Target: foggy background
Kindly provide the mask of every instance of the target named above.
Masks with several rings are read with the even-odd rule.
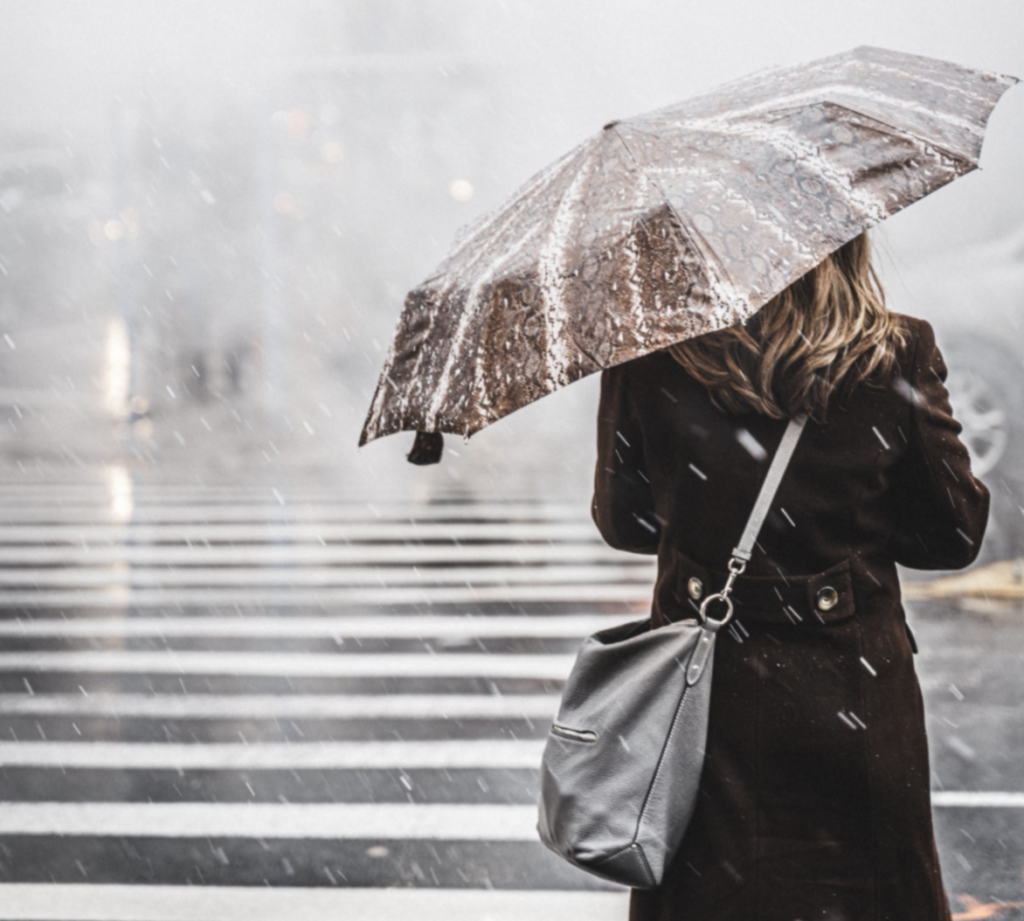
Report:
[[[589,379],[487,429],[465,445],[450,436],[439,468],[417,469],[403,462],[412,435],[394,436],[356,451],[360,428],[404,297],[442,258],[457,228],[501,201],[537,170],[610,120],[671,103],[758,68],[795,63],[868,43],[1012,74],[1024,74],[1024,7],[1016,0],[815,3],[802,0],[715,3],[419,0],[158,3],[123,0],[7,2],[0,11],[0,465],[44,476],[116,463],[152,478],[193,481],[237,476],[274,483],[313,475],[361,493],[428,496],[438,490],[484,495],[540,490],[584,499],[590,486],[596,379]],[[974,251],[1019,238],[1024,224],[1024,92],[1011,90],[993,113],[980,170],[893,218],[876,237],[891,304],[945,325],[988,323],[1020,339],[1016,292],[1005,305],[977,295]]]

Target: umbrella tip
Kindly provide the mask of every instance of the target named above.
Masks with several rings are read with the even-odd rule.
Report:
[[[603,130],[608,130],[620,124],[620,120],[616,119],[609,122],[603,126]]]
[[[416,465],[427,465],[439,463],[441,459],[443,444],[443,435],[439,432],[429,432],[417,431],[412,449],[406,457],[409,462]]]

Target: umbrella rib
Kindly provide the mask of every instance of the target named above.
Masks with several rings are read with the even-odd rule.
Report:
[[[791,94],[781,99],[766,101],[754,105],[742,111],[729,113],[728,120],[735,121],[764,116],[777,111],[784,111],[817,105],[834,105],[851,111],[884,124],[888,124],[885,120],[832,99],[826,94],[830,91],[838,92],[848,96],[859,96],[891,106],[934,117],[935,113],[922,106],[913,104],[908,100],[892,97],[876,91],[872,97],[858,92],[856,87],[838,81],[827,87],[820,87]],[[944,118],[946,123],[975,136],[983,137],[984,129],[951,113],[945,113]]]
[[[918,74],[917,79],[941,90],[947,95],[952,94],[972,99],[971,93],[965,88],[933,79],[923,74]],[[980,126],[974,125],[967,120],[953,114],[948,114],[947,120],[958,125],[962,125],[964,129],[983,138],[985,130],[986,117]],[[1002,87],[992,102],[990,110],[995,107],[1003,93],[1010,87],[1019,82],[1018,78],[1000,74],[995,76],[994,82],[1001,83]],[[896,100],[897,104],[908,107],[915,111],[919,110],[928,115],[934,115],[932,111],[918,105],[913,105],[908,101]],[[896,66],[880,64],[875,65],[881,70],[900,75],[901,71]]]
[[[553,163],[533,175],[519,191],[510,210],[507,202],[494,208],[477,219],[472,226],[459,235],[447,257],[435,274],[442,274],[447,263],[453,260],[469,246],[484,231],[493,229],[493,225],[501,219],[506,223],[518,216],[518,212],[527,208],[529,196],[534,195],[555,177],[565,165],[577,157],[583,144],[579,144]]]
[[[859,117],[867,119],[890,130],[895,135],[918,143],[914,145],[924,145],[950,158],[973,167],[978,166],[975,161],[949,149],[949,148],[923,137],[915,132],[895,126],[883,119],[845,104],[828,100],[823,100],[822,104],[846,111]],[[787,109],[778,109],[780,113]]]
[[[496,276],[498,267],[507,262],[516,254],[516,248],[511,248],[495,262],[491,263],[480,277],[475,279],[467,294],[465,311],[452,338],[452,343],[438,381],[434,396],[428,405],[427,412],[431,425],[437,426],[437,418],[448,395],[452,372],[456,359],[470,329],[479,294]],[[565,165],[580,157],[585,151],[586,141],[556,164],[554,168],[545,171],[536,185],[540,187],[557,177]],[[530,228],[520,242],[536,235],[536,228]],[[479,359],[478,354],[474,359],[474,382]],[[467,436],[476,430],[467,426],[463,434]],[[513,214],[508,216],[506,224],[514,224]],[[559,202],[565,196],[567,189],[559,196]],[[487,424],[495,420],[489,419]]]
[[[697,228],[689,228],[679,213],[673,205],[660,182],[650,176],[623,138],[617,127],[611,129],[615,134],[638,170],[651,185],[657,188],[665,205],[675,217],[679,230],[693,250],[704,257],[706,263],[714,262],[715,270],[720,276],[713,280],[709,278],[713,287],[724,284],[736,289],[735,281],[726,270],[710,245]],[[696,233],[705,245],[703,250],[695,243],[691,231]],[[729,304],[733,306],[730,299]],[[714,274],[709,271],[709,275]]]

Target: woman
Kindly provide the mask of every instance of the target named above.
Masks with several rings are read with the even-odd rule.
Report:
[[[810,417],[748,566],[733,592],[736,620],[717,642],[708,742],[698,804],[683,842],[659,889],[633,892],[632,921],[949,921],[931,823],[928,756],[921,696],[913,665],[914,642],[902,610],[896,564],[922,569],[963,568],[977,556],[988,516],[988,491],[975,479],[943,386],[946,370],[927,322],[889,313],[871,265],[867,236],[861,234],[775,298],[747,324],[704,336],[603,372],[593,515],[606,541],[615,548],[659,556],[652,618],[655,626],[694,615],[701,598],[722,587],[729,558],[790,416],[805,411]]]

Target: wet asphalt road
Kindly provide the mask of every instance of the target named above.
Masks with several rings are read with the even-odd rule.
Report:
[[[999,805],[987,808],[938,808],[934,812],[945,883],[955,909],[968,910],[970,903],[955,896],[966,896],[993,906],[991,914],[977,909],[969,917],[1024,918],[1024,905],[997,911],[998,901],[1024,903],[1024,751],[1024,609],[1019,605],[976,605],[980,610],[967,610],[951,604],[916,604],[909,614],[921,647],[917,665],[924,692],[932,758],[933,791],[1003,791],[1017,794],[1015,808]]]
[[[614,553],[601,545],[583,507],[525,500],[492,505],[369,506],[336,492],[308,488],[276,504],[261,487],[160,489],[133,486],[129,501],[112,502],[107,487],[69,484],[33,492],[0,483],[0,890],[0,919],[236,917],[210,906],[173,909],[173,898],[144,899],[169,887],[287,888],[294,918],[324,889],[367,898],[360,917],[402,917],[388,886],[435,890],[443,910],[460,917],[548,916],[502,898],[542,891],[545,908],[562,919],[622,916],[622,897],[549,855],[533,838],[537,759],[571,656],[584,634],[642,611],[652,581],[652,561]],[[930,602],[911,609],[931,737],[937,830],[947,888],[960,918],[1024,918],[1024,876],[1024,610]],[[491,905],[471,901],[493,887]]]

